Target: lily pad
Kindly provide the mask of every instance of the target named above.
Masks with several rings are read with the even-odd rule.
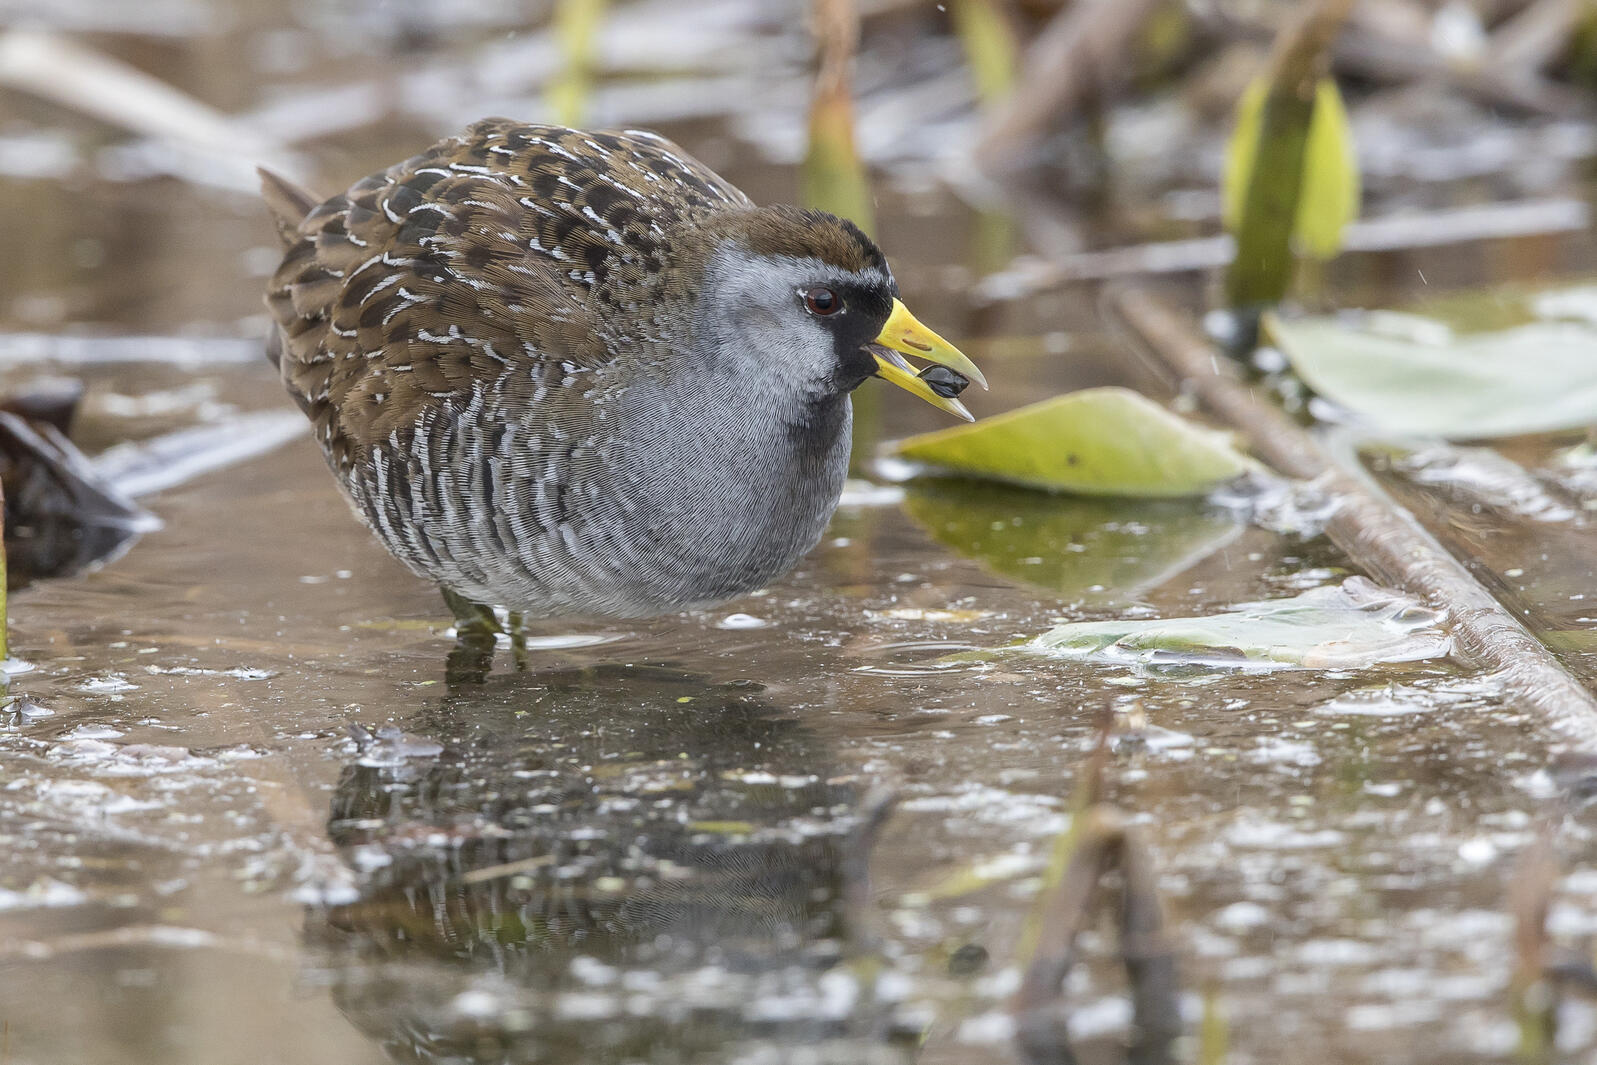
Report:
[[[898,443],[892,451],[900,457],[963,474],[1047,490],[1096,496],[1171,498],[1200,496],[1256,467],[1232,446],[1226,435],[1191,423],[1137,393],[1121,388],[1096,388],[1070,393],[965,425],[911,437]]]
[[[1597,326],[1571,321],[1538,321],[1503,330],[1460,336],[1442,322],[1410,315],[1372,312],[1364,314],[1290,320],[1267,316],[1264,327],[1304,381],[1319,394],[1363,416],[1384,432],[1406,436],[1432,436],[1447,439],[1482,439],[1580,428],[1597,422]]]
[[[1446,656],[1451,641],[1441,627],[1442,616],[1406,596],[1359,577],[1350,577],[1339,586],[1318,587],[1291,598],[1241,604],[1225,613],[1204,617],[1061,624],[1021,648],[1035,653],[1142,667],[1194,667],[1263,671],[1288,668],[1311,669],[1367,668],[1379,663],[1414,661]]]
[[[1040,587],[1070,600],[1098,603],[1128,601],[1169,580],[1236,539],[1244,527],[1233,515],[1187,501],[1137,501],[1055,497],[998,484],[983,484],[945,479],[926,479],[907,486],[903,509],[938,541],[1005,578]]]

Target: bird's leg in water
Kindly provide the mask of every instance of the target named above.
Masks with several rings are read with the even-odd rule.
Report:
[[[505,629],[510,640],[514,667],[517,672],[525,672],[529,667],[529,660],[523,614],[518,611],[508,611]]]
[[[440,590],[455,619],[456,641],[448,656],[446,664],[446,684],[479,684],[484,682],[490,669],[497,638],[501,628],[491,608],[469,600],[444,586]]]

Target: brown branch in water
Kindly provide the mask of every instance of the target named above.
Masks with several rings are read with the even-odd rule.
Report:
[[[1101,99],[1121,78],[1132,39],[1158,4],[1160,0],[1076,0],[1055,17],[1029,50],[1013,93],[994,115],[975,152],[978,163],[990,172],[1001,174],[1021,170],[1029,149],[1043,136],[1066,123],[1092,101]]]
[[[1148,354],[1216,416],[1246,436],[1259,456],[1287,476],[1320,481],[1339,505],[1325,527],[1328,537],[1358,566],[1380,581],[1399,588],[1448,614],[1455,646],[1466,659],[1493,672],[1512,704],[1534,712],[1575,747],[1590,750],[1597,746],[1597,700],[1565,667],[1408,513],[1384,495],[1352,459],[1334,455],[1317,439],[1274,406],[1257,397],[1226,358],[1195,331],[1188,320],[1156,296],[1134,287],[1106,292],[1105,303],[1141,341]]]

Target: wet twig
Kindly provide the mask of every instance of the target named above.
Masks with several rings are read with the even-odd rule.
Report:
[[[78,953],[159,948],[191,952],[197,948],[234,953],[266,962],[288,963],[298,958],[297,950],[248,936],[227,936],[198,928],[156,924],[136,924],[73,934],[52,936],[47,940],[9,939],[0,945],[0,961],[24,959],[31,962],[62,957]]]
[[[146,363],[194,368],[236,364],[256,365],[263,357],[260,337],[198,337],[147,335],[92,335],[0,332],[0,363],[11,369],[25,365],[41,365],[59,372],[82,366],[99,366],[132,363]]]
[[[1259,456],[1289,477],[1318,480],[1339,504],[1325,526],[1328,536],[1356,564],[1378,580],[1406,591],[1449,615],[1455,647],[1469,660],[1495,672],[1509,702],[1536,713],[1576,748],[1597,748],[1597,699],[1421,525],[1379,489],[1351,456],[1338,455],[1243,383],[1229,361],[1193,329],[1188,320],[1157,297],[1140,289],[1124,288],[1106,294],[1106,304],[1135,335],[1160,366],[1213,413],[1246,436]]]

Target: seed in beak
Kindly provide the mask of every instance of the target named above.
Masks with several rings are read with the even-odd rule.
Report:
[[[952,399],[961,394],[970,384],[970,380],[962,374],[948,367],[934,364],[927,367],[919,373],[919,377],[934,393],[943,398]]]

